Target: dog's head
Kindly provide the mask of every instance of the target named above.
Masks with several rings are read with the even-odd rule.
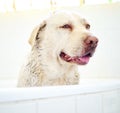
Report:
[[[93,54],[94,53],[98,43],[98,39],[90,32],[90,24],[83,18],[78,14],[77,13],[69,12],[59,12],[53,14],[45,20],[38,26],[34,29],[30,38],[29,43],[34,47],[41,48],[38,50],[44,50],[43,54],[52,59],[54,58],[60,62],[64,63],[66,62],[72,64],[77,64],[82,65],[87,64],[90,58]]]

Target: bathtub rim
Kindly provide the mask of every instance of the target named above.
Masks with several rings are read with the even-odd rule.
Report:
[[[79,95],[95,94],[97,93],[108,92],[112,90],[115,90],[120,89],[120,80],[118,81],[110,82],[94,84],[75,85],[63,86],[56,86],[40,87],[23,88],[0,88],[0,103],[7,102],[24,101],[31,100],[42,99],[53,98],[66,96]]]

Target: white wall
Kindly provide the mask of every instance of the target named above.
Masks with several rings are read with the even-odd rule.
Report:
[[[15,12],[17,13],[14,13],[0,14],[0,78],[17,78],[19,73],[20,68],[24,60],[31,48],[29,44],[28,45],[28,40],[31,33],[34,27],[40,23],[42,19],[42,15],[44,18],[44,16],[43,12]],[[45,14],[47,12],[45,11],[44,11]]]
[[[92,31],[98,36],[99,40],[99,45],[94,56],[91,59],[88,65],[84,66],[80,66],[79,70],[81,74],[81,78],[90,78],[94,77],[101,78],[120,78],[120,63],[119,59],[120,55],[120,43],[119,45],[120,40],[119,35],[120,37],[120,13],[119,15],[120,9],[120,3],[116,3],[118,4],[101,5],[89,6],[84,6],[78,9],[79,8],[72,8],[75,10],[79,11],[81,14],[86,16],[91,23],[92,27]],[[48,11],[40,12],[42,11],[37,11],[31,12],[27,11],[29,12],[18,12],[14,13],[0,14],[0,78],[13,78],[13,77],[17,78],[21,64],[22,64],[23,60],[27,54],[30,50],[30,47],[27,41],[29,37],[31,32],[35,25],[39,24],[42,19],[47,12]]]
[[[99,42],[98,47],[95,54],[87,66],[80,68],[81,76],[82,77],[89,77],[89,78],[93,77],[104,78],[102,77],[109,78],[120,78],[120,40],[120,13],[119,15],[120,9],[120,3],[116,3],[116,4],[103,5],[99,5],[86,7],[81,8],[80,12],[82,12],[91,22],[93,27],[92,31],[93,30],[98,37],[99,38]]]

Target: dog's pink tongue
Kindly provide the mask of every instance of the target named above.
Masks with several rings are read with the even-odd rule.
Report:
[[[82,62],[87,64],[89,62],[90,58],[91,57],[81,57],[78,59]]]

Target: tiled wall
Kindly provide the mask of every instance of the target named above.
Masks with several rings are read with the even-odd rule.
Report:
[[[83,95],[77,95],[61,97],[53,98],[39,99],[35,100],[23,101],[12,102],[0,103],[0,113],[120,113],[120,89],[116,89],[118,90],[112,90],[107,92],[95,93],[87,94]]]

